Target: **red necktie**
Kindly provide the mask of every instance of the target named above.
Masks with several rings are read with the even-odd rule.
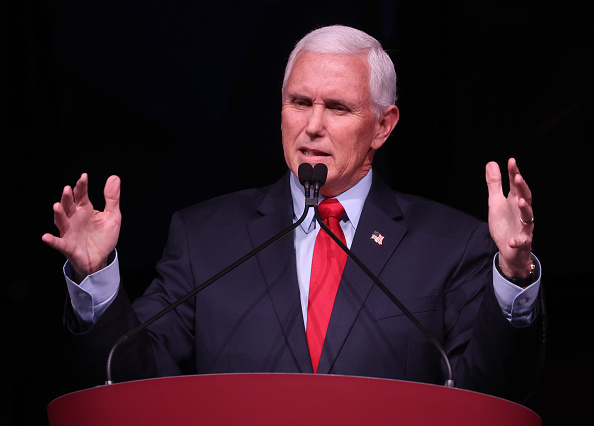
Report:
[[[334,302],[346,261],[347,255],[331,238],[324,230],[320,228],[315,243],[311,271],[308,306],[307,327],[306,334],[314,371],[316,374]],[[346,213],[343,207],[336,199],[328,198],[319,204],[318,210],[326,225],[346,244],[345,238],[339,222],[340,218]]]

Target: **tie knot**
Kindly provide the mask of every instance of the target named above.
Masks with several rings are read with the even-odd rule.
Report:
[[[325,219],[329,217],[333,217],[339,220],[345,213],[344,208],[339,201],[333,198],[327,198],[321,202],[318,207],[319,212],[321,216]]]

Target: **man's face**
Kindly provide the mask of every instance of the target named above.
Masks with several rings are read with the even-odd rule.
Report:
[[[396,106],[391,107],[389,130],[386,126],[384,114],[378,119],[373,112],[369,88],[369,72],[365,55],[328,55],[303,52],[298,55],[286,85],[286,93],[283,97],[281,117],[282,140],[285,159],[290,170],[297,176],[299,165],[306,162],[311,164],[324,163],[328,168],[328,176],[326,184],[322,188],[321,193],[326,196],[335,196],[349,189],[365,176],[370,169],[374,153],[386,140],[399,118]]]

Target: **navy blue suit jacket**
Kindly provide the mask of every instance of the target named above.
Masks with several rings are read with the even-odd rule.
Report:
[[[455,210],[427,200],[394,192],[376,175],[364,206],[351,249],[443,344],[452,362],[457,386],[519,400],[523,398],[534,384],[539,371],[543,337],[543,311],[529,327],[515,328],[503,317],[492,288],[492,261],[496,249],[485,223]],[[190,373],[275,372],[312,373],[300,303],[293,238],[288,235],[149,327],[149,332],[125,344],[116,354],[114,361],[114,380]],[[101,366],[110,345],[129,328],[151,316],[292,223],[293,212],[288,175],[272,186],[222,196],[176,213],[172,220],[168,242],[157,268],[158,276],[144,294],[130,305],[122,288],[113,304],[90,330],[77,336],[85,357]],[[400,379],[442,384],[444,380],[443,365],[435,348],[349,258],[340,284],[322,353],[318,373],[340,374]],[[380,245],[370,238],[375,230],[385,237]]]

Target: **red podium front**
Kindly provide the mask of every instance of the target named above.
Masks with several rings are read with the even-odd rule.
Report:
[[[295,374],[224,374],[220,375],[186,376],[127,382],[94,388],[68,394],[51,402],[48,407],[49,423],[53,426],[157,425],[301,425],[311,424],[330,425],[473,425],[538,426],[542,424],[538,415],[523,406],[495,397],[468,391],[412,382],[344,376]]]

